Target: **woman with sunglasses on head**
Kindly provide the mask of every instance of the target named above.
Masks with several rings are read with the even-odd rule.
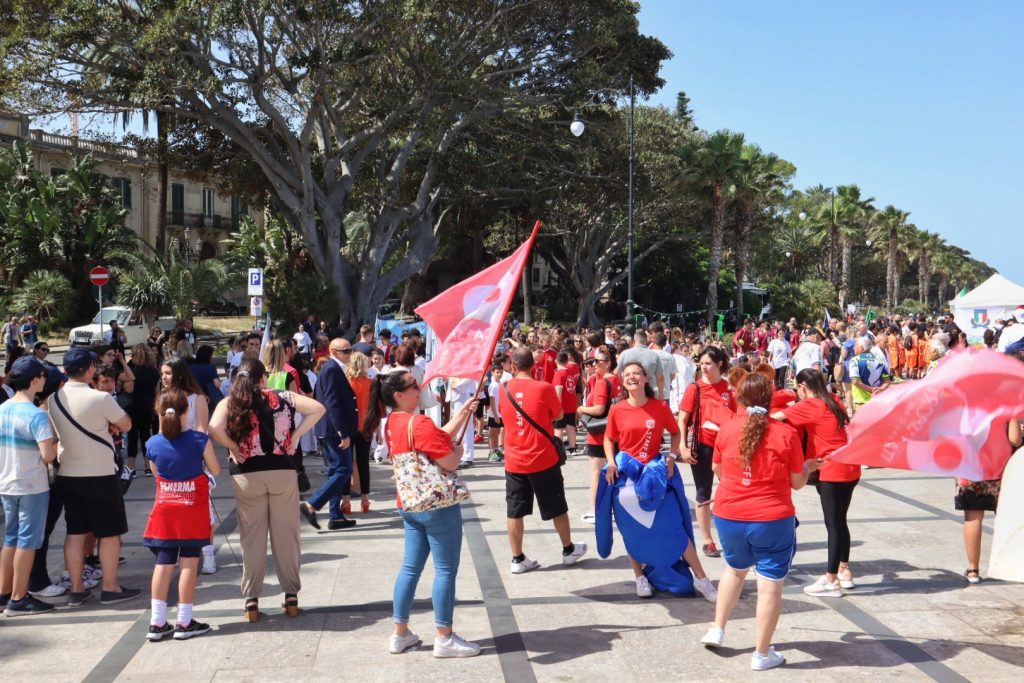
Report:
[[[587,389],[583,405],[576,409],[577,415],[596,417],[607,416],[612,404],[619,401],[623,390],[621,379],[614,373],[616,356],[613,351],[603,344],[596,348],[595,356],[585,361],[584,368],[587,374],[586,383]],[[590,464],[590,511],[582,515],[582,521],[594,525],[596,500],[600,475],[605,462],[604,431],[592,433],[587,429],[586,450]]]
[[[282,611],[293,618],[299,615],[297,594],[300,589],[300,538],[299,519],[295,512],[299,504],[299,491],[295,467],[291,458],[302,435],[314,427],[324,414],[325,408],[315,400],[290,391],[272,391],[267,386],[265,366],[257,360],[247,359],[240,366],[233,381],[229,397],[219,403],[210,421],[209,430],[212,437],[229,451],[229,470],[234,488],[243,561],[241,589],[245,600],[245,616],[248,622],[257,622],[259,615],[258,601],[261,595],[266,571],[266,552],[268,532],[277,576],[285,593]],[[294,413],[304,415],[301,424],[294,426]]]
[[[825,574],[814,583],[804,588],[806,595],[818,597],[842,597],[844,589],[853,589],[855,585],[849,563],[851,539],[847,518],[853,492],[861,476],[861,466],[830,461],[828,456],[848,442],[847,429],[850,419],[842,403],[830,392],[823,375],[812,368],[801,371],[795,378],[798,402],[771,416],[776,419],[787,422],[806,435],[806,458],[822,462],[816,487],[819,496],[827,531],[828,560]]]
[[[419,645],[422,641],[408,626],[415,590],[429,555],[433,556],[435,575],[432,597],[436,631],[433,653],[437,658],[468,657],[479,654],[480,646],[464,640],[453,631],[455,588],[462,543],[462,517],[460,504],[419,512],[403,511],[398,500],[405,531],[405,556],[394,586],[394,631],[388,643],[389,653],[399,654]],[[371,387],[368,412],[363,427],[363,438],[369,438],[378,427],[388,411],[384,437],[390,453],[418,452],[433,460],[443,471],[456,471],[463,454],[461,444],[455,443],[455,437],[466,422],[471,419],[476,407],[476,400],[465,403],[448,424],[439,429],[430,418],[418,414],[421,388],[413,375],[406,370],[397,370],[377,376]]]

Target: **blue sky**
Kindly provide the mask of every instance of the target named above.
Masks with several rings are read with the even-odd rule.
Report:
[[[1020,250],[1024,136],[1024,1],[872,0],[861,1],[643,0],[640,16],[641,32],[659,37],[675,54],[661,73],[667,84],[650,102],[672,107],[679,89],[688,93],[698,126],[711,130],[725,128],[746,133],[747,139],[797,165],[796,187],[855,183],[881,207],[890,204],[911,212],[910,221],[968,250],[1016,282],[1024,285],[1024,258]]]

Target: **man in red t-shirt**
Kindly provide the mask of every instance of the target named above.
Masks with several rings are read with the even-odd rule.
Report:
[[[574,363],[570,362],[571,357],[567,351],[560,351],[556,357],[557,368],[554,374],[553,383],[557,395],[561,403],[563,416],[554,423],[556,437],[566,441],[568,450],[575,451],[577,447],[576,420],[576,410],[578,405],[576,388],[579,381],[579,367]]]
[[[542,365],[543,377],[543,381],[554,384],[554,376],[557,369],[557,357],[558,353],[552,345],[544,350],[542,355],[543,361]]]
[[[553,440],[554,421],[562,418],[563,406],[551,384],[532,379],[531,372],[534,366],[534,353],[526,348],[518,348],[511,354],[515,377],[505,384],[499,409],[505,429],[505,455],[507,526],[512,555],[511,573],[520,574],[538,568],[541,564],[523,554],[524,517],[533,514],[533,499],[537,500],[542,519],[552,521],[563,545],[562,560],[564,565],[573,565],[587,552],[586,544],[572,542],[564,484],[558,456]]]

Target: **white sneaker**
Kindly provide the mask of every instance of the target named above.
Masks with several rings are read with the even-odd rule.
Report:
[[[208,552],[204,549],[202,554],[203,558],[201,570],[201,574],[208,575],[216,573],[217,569],[215,554],[214,552]]]
[[[705,578],[699,579],[695,578],[693,583],[695,590],[703,596],[705,600],[712,604],[716,603],[718,594],[716,588],[708,576],[703,577]]]
[[[585,513],[581,516],[581,520],[584,522],[592,525],[596,523],[596,518],[595,513],[591,512],[587,512],[589,513]]]
[[[68,592],[69,588],[60,583],[52,584],[39,591],[29,591],[29,594],[38,598],[46,598],[57,597],[65,594]]]
[[[563,565],[568,566],[575,564],[587,553],[587,545],[583,543],[575,543],[573,552],[571,554],[562,556]]]
[[[536,569],[540,567],[540,563],[527,557],[523,561],[519,562],[513,561],[511,564],[511,573],[516,574],[522,574]]]
[[[760,671],[766,670],[780,666],[786,662],[784,656],[776,652],[773,646],[770,646],[767,655],[762,655],[755,650],[752,655],[751,670]]]
[[[724,629],[712,626],[700,640],[700,642],[710,649],[720,647],[722,646],[724,639]]]
[[[471,642],[465,640],[453,632],[448,637],[436,637],[434,642],[433,651],[434,658],[455,658],[472,657],[480,654],[480,647],[478,644]]]
[[[96,578],[95,574],[90,574],[88,566],[83,572],[83,581],[86,589],[92,589],[101,583],[102,579],[102,573],[100,570],[100,576]],[[59,584],[62,587],[67,591],[71,591],[71,581],[69,573],[65,570],[62,574]]]
[[[649,598],[653,597],[653,590],[646,576],[642,576],[636,577],[636,593],[638,598]]]
[[[856,587],[856,583],[854,581],[853,576],[851,571],[847,570],[846,572],[839,571],[838,576],[840,587],[844,589],[852,589]]]
[[[843,590],[841,586],[838,582],[833,583],[828,581],[826,577],[822,576],[815,582],[803,588],[803,592],[808,596],[826,598],[838,598],[843,596]]]
[[[389,639],[388,650],[391,654],[400,654],[418,645],[422,642],[420,637],[410,630],[402,635],[392,634]]]

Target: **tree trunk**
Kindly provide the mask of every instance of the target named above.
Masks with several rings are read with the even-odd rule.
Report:
[[[850,284],[852,253],[852,241],[844,235],[841,239],[842,259],[842,275],[841,284],[839,292],[839,304],[841,313],[845,315],[847,300],[850,294]]]
[[[897,303],[895,299],[896,293],[895,282],[897,278],[897,259],[898,253],[897,246],[898,233],[895,225],[889,226],[889,238],[887,268],[887,285],[886,298],[887,306],[890,311],[894,309]]]
[[[929,256],[927,252],[923,250],[919,259],[918,290],[919,300],[926,305],[928,302],[928,284],[930,280],[930,269]]]
[[[166,254],[167,244],[167,224],[169,181],[168,144],[170,121],[170,115],[164,112],[156,111],[157,136],[157,192],[158,196],[156,224],[155,249],[158,255],[162,257]]]
[[[949,278],[947,274],[941,273],[937,287],[937,305],[941,311],[947,304],[946,293],[949,282]]]
[[[834,288],[839,288],[839,281],[838,256],[840,248],[840,240],[839,229],[834,219],[834,216],[830,214],[831,225],[830,229],[829,248],[829,279]]]
[[[744,319],[744,298],[743,283],[745,279],[749,256],[749,245],[751,216],[750,207],[742,201],[737,207],[737,211],[735,231],[736,245],[734,264],[737,289],[735,297],[736,316],[741,323]]]
[[[579,301],[576,318],[578,327],[583,327],[593,329],[597,329],[601,327],[601,321],[597,315],[595,310],[595,306],[598,299],[596,292],[592,288],[588,291],[585,291]]]
[[[707,321],[709,328],[713,326],[718,304],[718,295],[717,288],[722,255],[725,206],[725,199],[722,193],[722,187],[719,183],[713,188],[712,205],[712,216],[710,234],[710,247],[708,271],[707,310]]]
[[[528,257],[521,275],[521,283],[523,302],[523,316],[522,323],[528,325],[532,324],[532,313],[531,309],[532,291],[532,258]]]

